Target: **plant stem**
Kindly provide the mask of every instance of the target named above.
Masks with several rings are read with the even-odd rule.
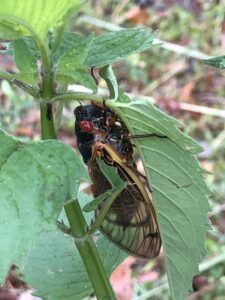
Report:
[[[93,286],[96,296],[98,300],[112,300],[116,299],[112,289],[107,278],[106,274],[93,240],[89,234],[87,234],[88,228],[79,204],[77,200],[71,200],[66,203],[64,207],[66,213],[69,221],[72,233],[75,238],[75,242],[82,259],[86,268],[88,274]]]
[[[79,242],[75,240],[75,242],[82,259],[96,295],[98,300],[116,300],[114,294],[109,282],[105,271],[91,236],[87,234],[88,228],[80,207],[79,202],[75,200],[65,203],[65,211],[70,224],[71,230],[74,237],[79,239],[85,235],[86,235],[84,241]],[[49,115],[49,107],[50,111],[54,94],[53,87],[53,77],[51,63],[51,58],[48,49],[42,45],[38,45],[41,53],[43,66],[42,95],[43,101],[40,103],[42,136],[43,139],[55,139],[56,137],[52,115]],[[102,97],[98,97],[98,101],[102,100]],[[87,99],[87,94],[86,96],[82,99]],[[59,96],[62,101],[64,98]]]
[[[49,113],[48,112],[48,103],[41,102],[40,105],[40,111],[41,127],[42,139],[56,139],[56,136],[54,127],[53,118],[51,117],[50,119],[47,117]]]
[[[42,139],[56,139],[56,135],[54,125],[52,113],[52,106],[49,102],[53,97],[53,78],[51,62],[51,57],[49,51],[49,49],[41,43],[38,45],[39,47],[42,59],[42,70],[43,74],[42,81],[42,92],[41,97],[46,101],[44,101],[40,103],[41,125],[42,135]]]

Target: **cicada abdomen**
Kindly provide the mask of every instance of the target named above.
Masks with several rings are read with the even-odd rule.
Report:
[[[75,111],[76,117],[76,133],[78,141],[78,146],[84,159],[88,166],[89,172],[93,182],[92,188],[95,198],[112,187],[109,182],[102,172],[97,163],[96,157],[103,159],[105,163],[116,167],[119,175],[123,180],[128,182],[127,186],[114,201],[100,226],[101,232],[114,243],[130,254],[143,258],[152,258],[158,255],[161,247],[161,240],[155,211],[152,202],[151,193],[146,191],[145,187],[140,179],[132,157],[133,146],[126,137],[126,130],[114,122],[109,122],[113,114],[109,108],[101,108],[94,105],[77,107]],[[96,219],[104,208],[106,199],[98,207],[95,212]]]

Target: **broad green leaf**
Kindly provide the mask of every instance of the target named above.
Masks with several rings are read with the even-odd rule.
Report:
[[[71,49],[78,47],[80,43],[83,43],[86,38],[83,36],[79,34],[71,32],[64,32],[62,38],[61,42],[59,46],[53,54],[53,60],[54,64],[56,64],[61,56],[65,55],[65,53],[66,53]]]
[[[66,51],[66,53],[62,56],[60,58],[58,62],[57,71],[59,74],[64,72],[65,71],[70,72],[74,70],[75,69],[79,69],[83,67],[84,67],[84,62],[86,58],[93,41],[94,36],[92,34],[87,37],[87,38],[83,40],[78,44],[77,44],[75,48],[74,46]]]
[[[204,63],[211,66],[221,69],[224,69],[225,67],[225,56],[217,56],[219,57],[210,58],[212,59],[207,59],[203,60]]]
[[[93,41],[84,64],[87,67],[95,67],[97,68],[112,64],[112,63],[123,59],[129,55],[143,51],[151,47],[153,41],[154,35],[145,29],[143,28],[134,28],[105,34],[95,37]],[[62,39],[61,43],[58,49],[53,54],[53,60],[55,64],[58,59],[71,49],[78,47],[80,43],[84,42],[86,38],[78,34],[70,32],[65,32]]]
[[[93,39],[93,35],[90,35],[85,39],[80,40],[79,44],[75,44],[74,46],[67,49],[64,54],[60,57],[57,65],[56,76],[56,80],[61,86],[70,84],[74,83],[83,85],[95,91],[97,90],[97,88],[94,80],[84,67],[84,62],[92,43]]]
[[[33,0],[19,0],[0,0],[0,37],[9,38],[16,38],[24,36],[35,36],[42,40],[46,38],[47,34],[50,29],[60,27],[64,21],[64,19],[68,14],[73,12],[77,10],[80,5],[81,5],[82,1],[78,0],[66,0],[62,1],[48,0],[41,0],[37,1]]]
[[[134,142],[140,154],[152,192],[154,203],[157,213],[163,245],[167,268],[168,277],[172,298],[178,300],[183,300],[191,288],[192,276],[198,272],[198,265],[204,252],[204,242],[206,230],[209,228],[207,214],[210,209],[207,197],[208,191],[203,178],[204,172],[200,167],[194,155],[201,150],[197,143],[177,129],[178,121],[160,111],[146,100],[130,102],[109,101],[106,103],[117,112],[128,127],[130,134],[155,133],[165,135],[169,138],[164,138],[154,137],[135,139]]]
[[[38,79],[37,76],[37,63],[35,58],[32,52],[29,48],[25,41],[22,39],[18,39],[13,42],[14,52],[14,57],[18,70],[22,73],[27,74],[27,83],[36,84]]]
[[[35,247],[31,250],[26,259],[24,267],[22,270],[25,275],[25,280],[37,291],[34,293],[46,300],[80,300],[90,295],[93,291],[91,284],[82,261],[72,238],[60,232],[49,232],[41,235],[39,240]],[[108,276],[115,268],[115,267],[125,259],[126,254],[104,238],[99,238],[97,241],[97,246]]]
[[[80,180],[87,178],[85,170],[78,156],[72,149],[61,143],[56,141],[46,141],[23,143],[2,131],[0,131],[0,201],[1,205],[0,234],[1,243],[0,252],[1,263],[0,274],[1,281],[7,272],[9,265],[14,261],[19,267],[24,256],[37,239],[42,232],[54,229],[56,221],[62,208],[64,201],[76,196]]]
[[[154,36],[150,32],[143,28],[133,28],[104,34],[99,36],[94,39],[93,43],[86,60],[84,64],[88,67],[96,67],[96,68],[111,64],[124,58],[131,54],[137,53],[145,50],[149,48],[152,44]]]

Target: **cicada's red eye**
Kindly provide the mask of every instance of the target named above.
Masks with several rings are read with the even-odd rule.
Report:
[[[80,129],[85,132],[89,132],[93,130],[94,128],[93,122],[92,121],[82,120],[84,121],[80,121],[79,124]]]

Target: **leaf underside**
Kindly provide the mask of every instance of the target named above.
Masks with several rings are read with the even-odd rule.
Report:
[[[41,235],[39,241],[27,257],[23,271],[26,275],[24,279],[36,289],[35,295],[42,297],[46,300],[59,300],[63,299],[68,300],[80,300],[94,292],[82,261],[72,238],[60,232],[52,232],[50,233],[45,233]],[[116,266],[124,260],[127,255],[118,248],[104,238],[102,237],[97,240],[96,245],[105,268],[108,275],[114,270]]]
[[[146,100],[129,102],[109,101],[106,103],[118,113],[125,123],[129,130],[130,134],[157,133],[169,137],[165,138],[154,137],[134,139],[134,142],[141,157],[150,186],[153,193],[153,198],[157,213],[166,261],[168,277],[171,293],[174,299],[179,300],[183,300],[191,288],[192,276],[198,272],[198,264],[204,252],[204,246],[205,232],[209,227],[207,218],[207,214],[210,209],[207,198],[208,190],[204,182],[204,171],[200,166],[194,155],[198,153],[201,149],[197,143],[180,131],[177,127],[179,122],[160,111]]]
[[[23,258],[42,232],[51,230],[55,230],[55,224],[65,200],[70,199],[76,196],[80,180],[87,178],[85,170],[79,159],[78,155],[69,147],[57,141],[47,141],[23,143],[2,131],[0,131],[0,193],[1,212],[0,225],[0,237],[1,241],[0,254],[1,259],[0,277],[2,282],[8,270],[9,265],[15,262],[19,268],[22,264]]]

